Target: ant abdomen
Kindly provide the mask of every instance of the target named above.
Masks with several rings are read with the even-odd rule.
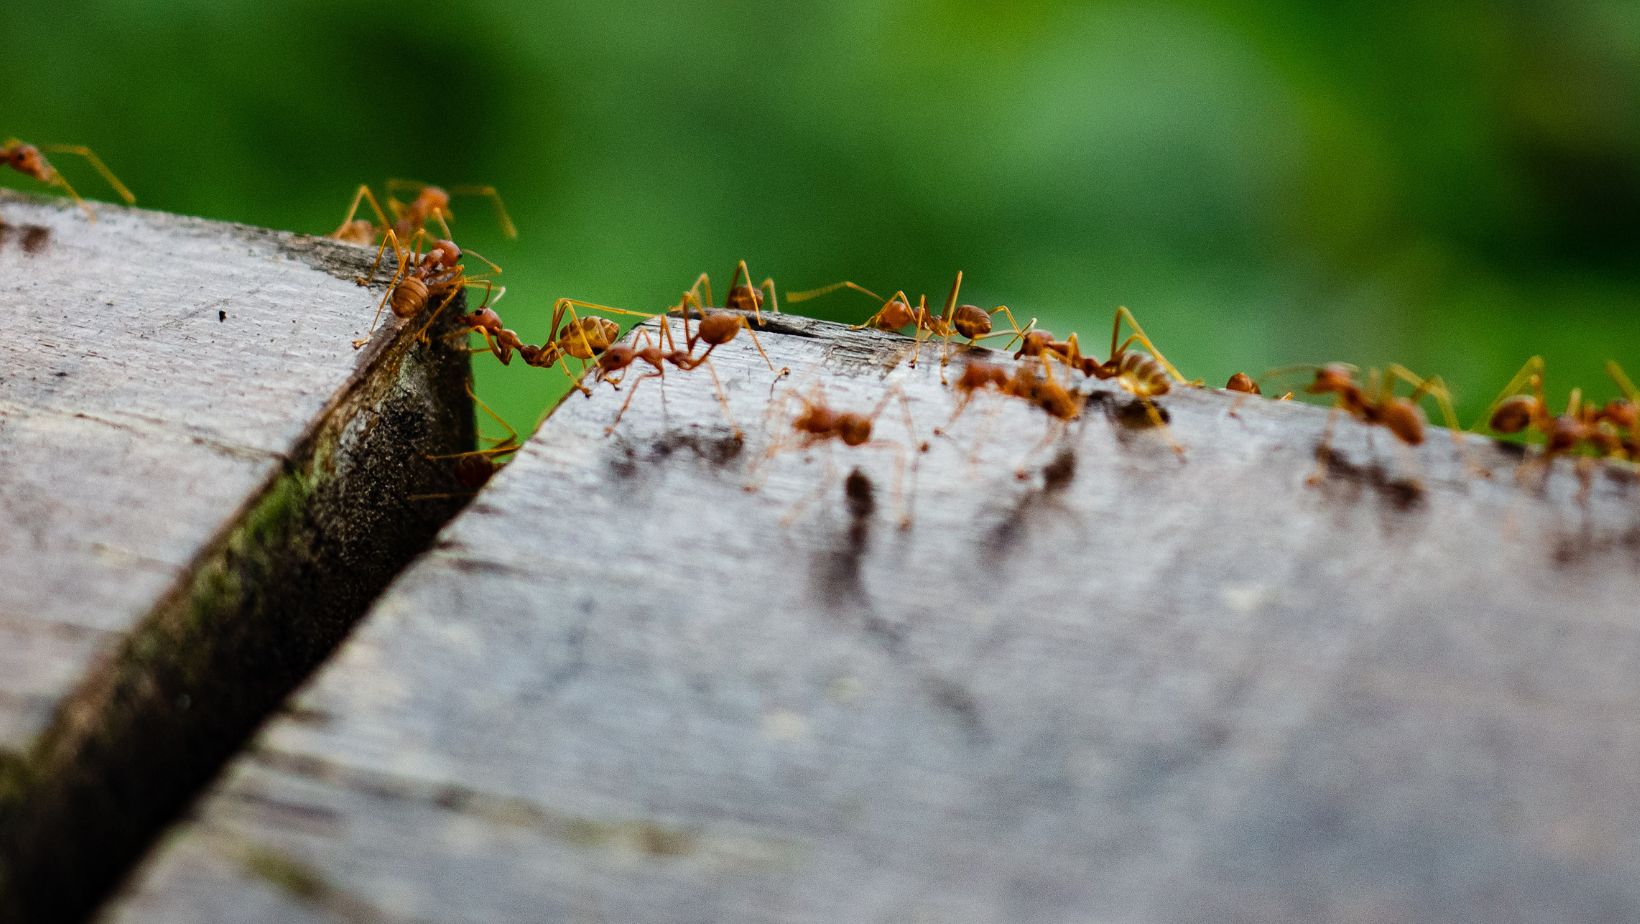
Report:
[[[758,288],[750,285],[749,281],[731,288],[726,298],[725,308],[756,312],[760,310],[763,303],[763,294]]]
[[[1424,436],[1425,416],[1416,403],[1406,398],[1394,398],[1385,403],[1381,412],[1381,421],[1391,432],[1408,445],[1418,445],[1422,443]]]
[[[430,290],[426,283],[416,276],[408,276],[401,280],[393,289],[390,300],[390,307],[396,316],[406,319],[416,316],[425,308],[430,296]]]
[[[952,326],[960,336],[973,341],[992,332],[992,323],[990,314],[978,306],[965,304],[957,307],[953,312]]]
[[[1537,400],[1529,395],[1516,395],[1500,403],[1494,411],[1489,422],[1491,428],[1497,432],[1511,434],[1521,432],[1531,424]]]
[[[718,346],[728,343],[736,337],[742,326],[742,320],[739,316],[720,312],[706,314],[700,322],[698,329],[698,338],[711,346]]]
[[[1146,397],[1152,397],[1168,393],[1171,387],[1166,369],[1150,355],[1140,352],[1127,352],[1122,355],[1117,372],[1133,385],[1133,393]]]

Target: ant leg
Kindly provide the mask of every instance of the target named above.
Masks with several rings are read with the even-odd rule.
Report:
[[[633,383],[625,400],[612,421],[605,429],[605,436],[611,435],[628,409],[634,398],[638,388],[645,379],[651,378],[662,377],[664,373],[654,372],[649,372],[639,375]]]
[[[759,290],[764,291],[768,294],[772,313],[781,313],[776,292],[776,286],[772,277],[768,277],[759,284]]]
[[[1335,405],[1330,411],[1325,422],[1321,438],[1318,442],[1316,450],[1317,467],[1306,479],[1306,484],[1313,487],[1323,483],[1327,475],[1327,464],[1331,452],[1330,443],[1334,426],[1342,410]]]
[[[1017,323],[1018,322],[1007,305],[1001,305],[989,313],[993,316],[1000,312],[1005,315],[1009,323],[1010,327],[1016,335],[1021,334],[1021,329]],[[999,336],[1002,332],[999,331],[995,334],[988,334],[976,339],[984,339],[991,336]],[[1030,323],[1034,325],[1035,319]],[[1008,345],[1011,345],[1013,341],[1011,340]]]
[[[92,208],[77,192],[65,177],[53,168],[53,179],[49,185],[60,187],[70,196],[91,222],[97,222],[97,216]]]
[[[427,337],[427,333],[447,306],[472,283],[465,281],[451,286],[450,292],[441,300],[422,327],[414,334],[417,339],[425,341]],[[495,287],[487,280],[477,280],[476,285],[483,285],[486,289],[486,304]]]
[[[688,315],[687,306],[692,303],[704,317],[704,312],[713,300],[711,289],[709,274],[703,271],[696,279],[690,288],[685,291],[679,305],[687,321]]]
[[[514,239],[518,238],[517,230],[507,211],[497,190],[492,186],[457,186],[448,190],[453,194],[487,198],[492,201],[500,227],[507,238]]]
[[[1161,434],[1181,463],[1186,461],[1184,447],[1175,440],[1171,433],[1171,428],[1158,409],[1148,396],[1135,393],[1153,427],[1158,427]]]
[[[1112,345],[1112,357],[1120,353],[1116,346],[1121,323],[1125,319],[1133,333],[1129,340],[1137,339],[1178,383],[1199,386],[1201,383],[1186,380],[1179,371],[1156,347],[1139,324],[1131,311],[1124,306],[1118,308],[1113,326]]]
[[[369,271],[364,275],[355,277],[356,284],[360,286],[366,286],[375,278],[387,250],[391,247],[399,264],[391,284],[396,284],[405,267],[403,257],[404,251],[408,249],[413,250],[418,237],[410,238],[411,248],[405,248],[399,241],[393,229],[389,228],[385,233],[375,259]]]
[[[571,388],[581,393],[584,397],[591,398],[591,390],[583,384],[581,379],[584,378],[584,368],[582,377],[578,377],[567,368],[567,360],[560,363],[558,366],[569,382]]]
[[[462,257],[474,257],[487,265],[493,275],[499,275],[503,272],[501,267],[493,261],[485,257],[481,254],[471,249],[461,248]]]
[[[899,401],[909,442],[911,455],[910,495],[902,495],[901,489],[905,476],[907,447],[893,442],[896,454],[896,468],[894,492],[896,506],[901,508],[900,529],[908,529],[912,524],[921,452],[926,450],[928,444],[918,441],[908,399],[903,389],[896,385],[891,389]],[[902,507],[900,502],[903,496],[906,500]]]
[[[740,319],[742,328],[746,330],[759,354],[763,359],[771,372],[777,372],[776,380],[790,374],[790,367],[783,367],[777,371],[761,344],[754,329],[745,320],[743,315]]]
[[[1024,328],[1019,328],[1010,311],[1009,313],[1010,323],[1014,330],[1014,334],[1001,350],[1005,353],[1017,341],[1021,340],[1037,327],[1038,319],[1033,317]],[[999,310],[1007,311],[1006,306],[1001,306]],[[987,335],[976,339],[983,339],[994,335]],[[999,332],[995,335],[999,335],[1003,332]]]
[[[1608,360],[1605,367],[1609,377],[1617,384],[1621,392],[1631,401],[1640,402],[1640,391],[1630,379],[1619,364],[1614,360]]]
[[[129,189],[120,181],[106,165],[89,147],[77,145],[43,145],[39,147],[43,152],[70,154],[84,158],[103,178],[127,205],[135,204],[136,199]]]
[[[822,476],[815,489],[801,499],[781,518],[780,525],[784,528],[789,527],[807,507],[826,493],[835,477],[835,473],[831,443],[827,441],[825,448],[825,462]]]
[[[783,427],[770,438],[761,459],[750,467],[751,480],[742,485],[744,491],[754,492],[760,489],[767,477],[767,466],[777,456],[785,450],[791,436],[791,428]],[[774,418],[789,418],[788,409],[791,400],[795,398],[806,405],[807,401],[793,389],[789,389],[777,399],[773,399],[765,408],[762,424],[764,432],[774,432],[770,422]]]
[[[1485,417],[1477,421],[1471,429],[1477,431],[1489,423],[1491,416],[1504,401],[1518,393],[1522,387],[1535,383],[1535,390],[1541,400],[1541,384],[1545,366],[1543,358],[1539,356],[1533,356],[1527,360],[1489,406]]]
[[[516,430],[486,403],[476,395],[470,380],[463,385],[467,395],[485,414],[507,431],[507,437],[496,439],[479,436],[480,440],[488,439],[492,443],[492,447],[459,453],[425,456],[430,460],[454,459],[475,456],[483,457],[513,453],[522,448],[522,442]]]
[[[393,231],[389,229],[378,252],[377,261],[372,267],[370,274],[361,284],[367,284],[369,279],[373,279],[388,245],[393,247],[397,261],[397,267],[380,300],[370,326],[364,338],[353,342],[354,349],[358,349],[368,342],[379,323],[382,314],[397,287],[407,273],[412,254],[409,249],[402,249]]]
[[[588,310],[641,318],[647,320],[661,316],[650,312],[643,312],[603,305],[577,299],[564,298],[558,301],[564,304]]]
[[[736,441],[744,439],[744,435],[733,417],[726,395],[719,378],[715,370],[715,366],[705,354],[701,359],[701,364],[705,365],[711,378],[716,395],[726,419],[730,425],[733,437]]]
[[[729,296],[731,299],[739,281],[744,276],[747,285],[751,286],[751,275],[746,263],[743,259],[738,261],[728,287]],[[760,327],[763,323],[760,311],[755,298],[753,304],[754,318]]]
[[[361,184],[358,189],[344,219],[330,237],[339,238],[347,227],[352,223],[361,204],[367,202],[375,214],[379,223],[375,227],[391,230],[391,224],[379,203],[367,184]]]
[[[945,330],[941,355],[941,384],[947,384],[943,368],[949,364],[951,348],[951,341],[954,330],[950,322],[955,309],[963,277],[962,271],[958,269],[951,291],[945,304],[941,318]]]
[[[861,293],[879,302],[885,301],[881,296],[870,290],[851,281],[843,281],[816,289],[795,293],[788,292],[788,303],[794,303],[804,301],[821,296],[840,289],[847,288]]]

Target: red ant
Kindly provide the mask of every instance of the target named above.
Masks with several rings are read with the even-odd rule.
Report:
[[[343,222],[332,234],[334,238],[367,247],[392,230],[400,240],[409,240],[416,232],[425,230],[429,222],[436,222],[446,238],[452,237],[447,221],[455,219],[449,208],[451,192],[437,186],[405,180],[387,180],[386,188],[389,193],[396,189],[414,189],[416,195],[407,203],[388,195],[388,209],[394,217],[390,220],[367,184],[360,186]],[[517,232],[495,188],[490,186],[454,187],[454,194],[486,197],[492,199],[503,234],[510,239],[517,237]],[[375,222],[354,218],[361,204],[367,202],[377,218]]]
[[[575,308],[648,318],[653,315],[567,298],[560,298],[554,304],[548,336],[540,346],[524,343],[515,332],[504,327],[499,316],[485,305],[461,318],[459,334],[477,333],[484,338],[488,347],[503,364],[509,364],[515,350],[527,365],[540,368],[560,367],[572,387],[588,397],[591,393],[561,361],[578,358],[584,365],[596,359],[613,346],[620,333],[620,327],[615,321],[595,315],[577,316]]]
[[[1262,390],[1257,380],[1243,372],[1236,372],[1228,380],[1224,390],[1238,393],[1228,412],[1230,416],[1239,418],[1239,409],[1244,401],[1250,397],[1262,395]],[[1294,396],[1293,391],[1287,391],[1274,400],[1283,401],[1291,400]]]
[[[1615,360],[1607,363],[1607,372],[1623,392],[1623,397],[1610,400],[1604,405],[1583,403],[1581,389],[1572,389],[1565,412],[1557,416],[1551,413],[1543,393],[1544,360],[1536,355],[1526,362],[1500,394],[1489,413],[1488,425],[1498,433],[1515,434],[1529,429],[1545,436],[1542,456],[1545,466],[1554,456],[1586,446],[1603,456],[1622,459],[1640,456],[1640,394]],[[1579,469],[1579,476],[1587,489],[1587,470]],[[1522,387],[1530,387],[1531,394],[1517,394]]]
[[[902,289],[886,300],[874,292],[852,281],[839,282],[821,288],[788,295],[788,302],[800,302],[844,288],[861,293],[881,303],[882,307],[873,315],[853,329],[869,328],[895,333],[907,327],[914,327],[914,340],[908,365],[915,367],[922,343],[928,338],[939,337],[944,341],[941,360],[943,382],[943,367],[949,363],[950,345],[953,336],[964,337],[970,346],[992,335],[992,317],[999,312],[1005,314],[1017,337],[1022,334],[1008,306],[1001,306],[989,312],[975,305],[957,303],[964,273],[958,271],[942,313],[935,316],[928,307],[926,295],[920,296],[916,307],[912,306],[908,297]]]
[[[481,489],[506,462],[497,460],[501,456],[511,456],[523,447],[518,432],[476,395],[470,382],[465,385],[467,396],[493,420],[506,430],[507,436],[499,438],[481,438],[491,443],[491,447],[456,453],[423,456],[430,461],[454,460],[453,474],[457,482],[469,491],[461,493],[440,493],[413,495],[410,500],[426,500],[464,496]]]
[[[1178,371],[1159,351],[1145,333],[1129,309],[1119,306],[1114,318],[1110,353],[1105,361],[1081,354],[1076,333],[1062,341],[1056,341],[1051,333],[1041,330],[1028,330],[1020,334],[1021,348],[1014,354],[1016,359],[1025,356],[1041,356],[1043,360],[1056,359],[1088,377],[1104,380],[1115,379],[1118,385],[1138,399],[1153,425],[1162,428],[1170,447],[1182,461],[1185,449],[1168,434],[1165,419],[1151,400],[1170,391],[1173,383],[1189,384]],[[1136,341],[1143,345],[1150,353],[1133,351],[1128,348]],[[1124,340],[1120,338],[1124,320],[1133,332]]]
[[[1040,373],[1028,364],[1018,364],[1010,371],[1004,366],[981,360],[974,360],[967,363],[953,387],[959,392],[959,403],[945,426],[949,427],[966,408],[976,392],[989,388],[1004,395],[1024,400],[1038,407],[1054,419],[1067,422],[1079,418],[1082,403],[1080,395],[1066,389],[1054,379],[1051,369],[1044,360]]]
[[[509,365],[514,351],[522,349],[525,345],[517,333],[505,327],[499,315],[486,303],[476,310],[460,317],[458,335],[477,332],[484,340],[487,348],[504,365]]]
[[[1044,356],[1039,367],[1032,363],[1018,363],[1010,370],[1005,366],[978,359],[968,361],[953,386],[959,395],[958,404],[945,424],[934,431],[936,435],[943,435],[966,409],[976,393],[988,389],[994,390],[1000,394],[1027,402],[1044,412],[1051,420],[1043,439],[1031,453],[1051,443],[1057,434],[1065,432],[1070,422],[1079,418],[1086,397],[1080,393],[1067,389],[1056,380],[1051,367]],[[977,464],[980,440],[976,440],[970,463]],[[1024,477],[1023,465],[1015,474]]]
[[[907,445],[873,436],[875,423],[892,399],[898,398],[904,417],[904,422],[911,445],[919,449],[926,449],[926,444],[917,444],[909,402],[899,385],[888,387],[871,411],[864,413],[834,410],[826,401],[822,387],[817,382],[807,398],[795,390],[789,390],[782,400],[770,406],[770,412],[784,416],[787,401],[795,399],[801,403],[801,410],[790,418],[790,428],[785,438],[777,437],[771,441],[764,455],[765,464],[781,452],[791,448],[806,449],[818,444],[840,443],[847,447],[886,446],[895,448],[897,463],[893,490],[896,506],[901,502]],[[826,490],[834,474],[829,453],[826,460],[826,474],[814,493],[800,501],[782,520],[782,525],[790,525],[805,507]],[[912,521],[911,507],[908,503],[902,508],[901,529],[908,528]],[[747,490],[757,490],[758,483],[747,485]]]
[[[96,220],[95,212],[53,165],[49,163],[42,152],[69,154],[82,157],[96,170],[127,205],[134,204],[135,196],[87,146],[49,145],[35,146],[13,138],[0,145],[0,162],[21,173],[49,186],[60,188],[70,196],[92,221]]]
[[[1461,452],[1462,440],[1448,390],[1440,376],[1420,377],[1404,367],[1391,364],[1382,375],[1375,369],[1370,369],[1364,386],[1356,380],[1356,367],[1341,363],[1331,363],[1316,368],[1314,381],[1305,389],[1308,394],[1331,394],[1335,396],[1335,406],[1329,414],[1317,452],[1318,470],[1309,477],[1308,482],[1315,485],[1324,478],[1332,430],[1337,415],[1342,412],[1370,426],[1382,426],[1408,447],[1423,443],[1426,417],[1418,402],[1426,395],[1435,399]],[[1409,396],[1396,396],[1393,391],[1396,379],[1412,385],[1414,390]]]
[[[389,230],[368,273],[357,280],[362,286],[373,279],[389,247],[393,248],[397,261],[395,272],[378,306],[365,338],[352,342],[356,350],[368,342],[385,308],[390,306],[395,315],[406,320],[422,313],[433,299],[443,296],[415,336],[421,338],[453,299],[468,286],[483,285],[488,289],[485,304],[506,294],[504,286],[497,291],[485,277],[468,275],[460,262],[463,256],[473,256],[488,264],[493,274],[501,272],[500,267],[475,252],[465,251],[449,239],[438,240],[425,252],[416,251],[414,244],[427,238],[425,231],[416,231],[409,247],[400,246],[396,232]]]
[[[778,302],[774,300],[774,282],[768,278],[756,288],[750,285],[750,274],[743,259],[738,264],[732,279],[727,308],[734,310],[713,310],[707,305],[712,300],[708,275],[703,272],[695,283],[668,312],[683,316],[688,349],[692,353],[696,339],[688,334],[690,314],[698,311],[700,318],[698,339],[708,344],[707,354],[717,347],[735,339],[741,329],[745,329],[757,351],[771,372],[777,372],[777,379],[789,374],[789,368],[775,369],[750,323],[744,315],[733,312],[750,310],[761,325],[760,308],[765,290],[769,293],[774,312],[779,313]],[[737,284],[742,277],[748,280],[743,284]],[[700,299],[704,287],[705,303]]]
[[[751,274],[745,260],[739,260],[733,273],[723,308],[741,311],[751,311],[760,327],[763,323],[761,311],[766,292],[773,313],[780,313],[775,284],[770,276],[754,287],[751,283]],[[686,310],[690,305],[704,313],[713,306],[709,274],[703,272],[696,279],[693,285],[684,292],[677,310]]]
[[[645,379],[659,378],[664,386],[666,364],[670,364],[684,372],[704,365],[710,375],[717,398],[736,440],[744,437],[734,419],[725,393],[710,357],[716,347],[734,338],[741,326],[728,322],[745,320],[741,316],[713,313],[703,318],[697,332],[690,332],[688,314],[684,315],[685,347],[679,351],[672,338],[668,318],[662,317],[658,344],[644,328],[636,331],[632,345],[614,344],[598,355],[596,378],[618,388],[626,376],[612,374],[629,369],[633,363],[641,361],[652,367],[634,381],[626,399],[605,431],[606,435],[612,433],[632,403],[638,388]],[[705,351],[695,354],[697,343],[707,343]]]

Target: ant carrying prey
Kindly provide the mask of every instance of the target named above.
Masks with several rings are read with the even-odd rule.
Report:
[[[96,220],[96,214],[69,182],[45,157],[45,153],[68,154],[84,158],[103,178],[128,206],[136,201],[134,195],[88,147],[68,145],[31,145],[14,138],[0,144],[0,161],[12,169],[49,186],[61,189],[70,196],[92,221]]]

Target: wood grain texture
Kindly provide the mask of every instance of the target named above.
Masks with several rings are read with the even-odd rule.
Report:
[[[932,443],[918,458],[911,529],[896,529],[893,447],[792,451],[765,459],[771,376],[742,341],[715,355],[746,443],[734,442],[700,373],[646,383],[615,436],[604,435],[622,393],[569,398],[506,470],[375,607],[363,626],[130,884],[106,922],[884,921],[1398,921],[1632,920],[1640,916],[1640,489],[1627,471],[1599,466],[1582,503],[1570,464],[1516,478],[1520,452],[1466,438],[1471,473],[1443,430],[1412,452],[1348,420],[1338,424],[1327,478],[1310,487],[1325,410],[1187,389],[1162,398],[1185,462],[1118,392],[1095,382],[1082,420],[1044,446],[1044,416],[1020,402],[982,396],[942,437],[929,434],[953,412],[931,351],[916,369],[895,364],[903,339],[790,317],[771,324],[762,342],[792,376],[773,391],[823,384],[833,407],[868,408],[890,383],[909,394],[916,435],[885,411],[877,435],[901,444]],[[875,503],[844,501],[841,475],[859,467]],[[824,495],[782,525],[818,485]]]
[[[72,917],[319,657],[337,641],[371,596],[459,506],[458,499],[414,505],[406,493],[450,488],[449,472],[421,454],[465,449],[473,439],[465,357],[458,349],[414,346],[391,325],[361,352],[349,345],[366,327],[383,286],[355,284],[373,253],[327,240],[111,207],[93,224],[69,204],[0,194],[0,611],[0,921]]]

